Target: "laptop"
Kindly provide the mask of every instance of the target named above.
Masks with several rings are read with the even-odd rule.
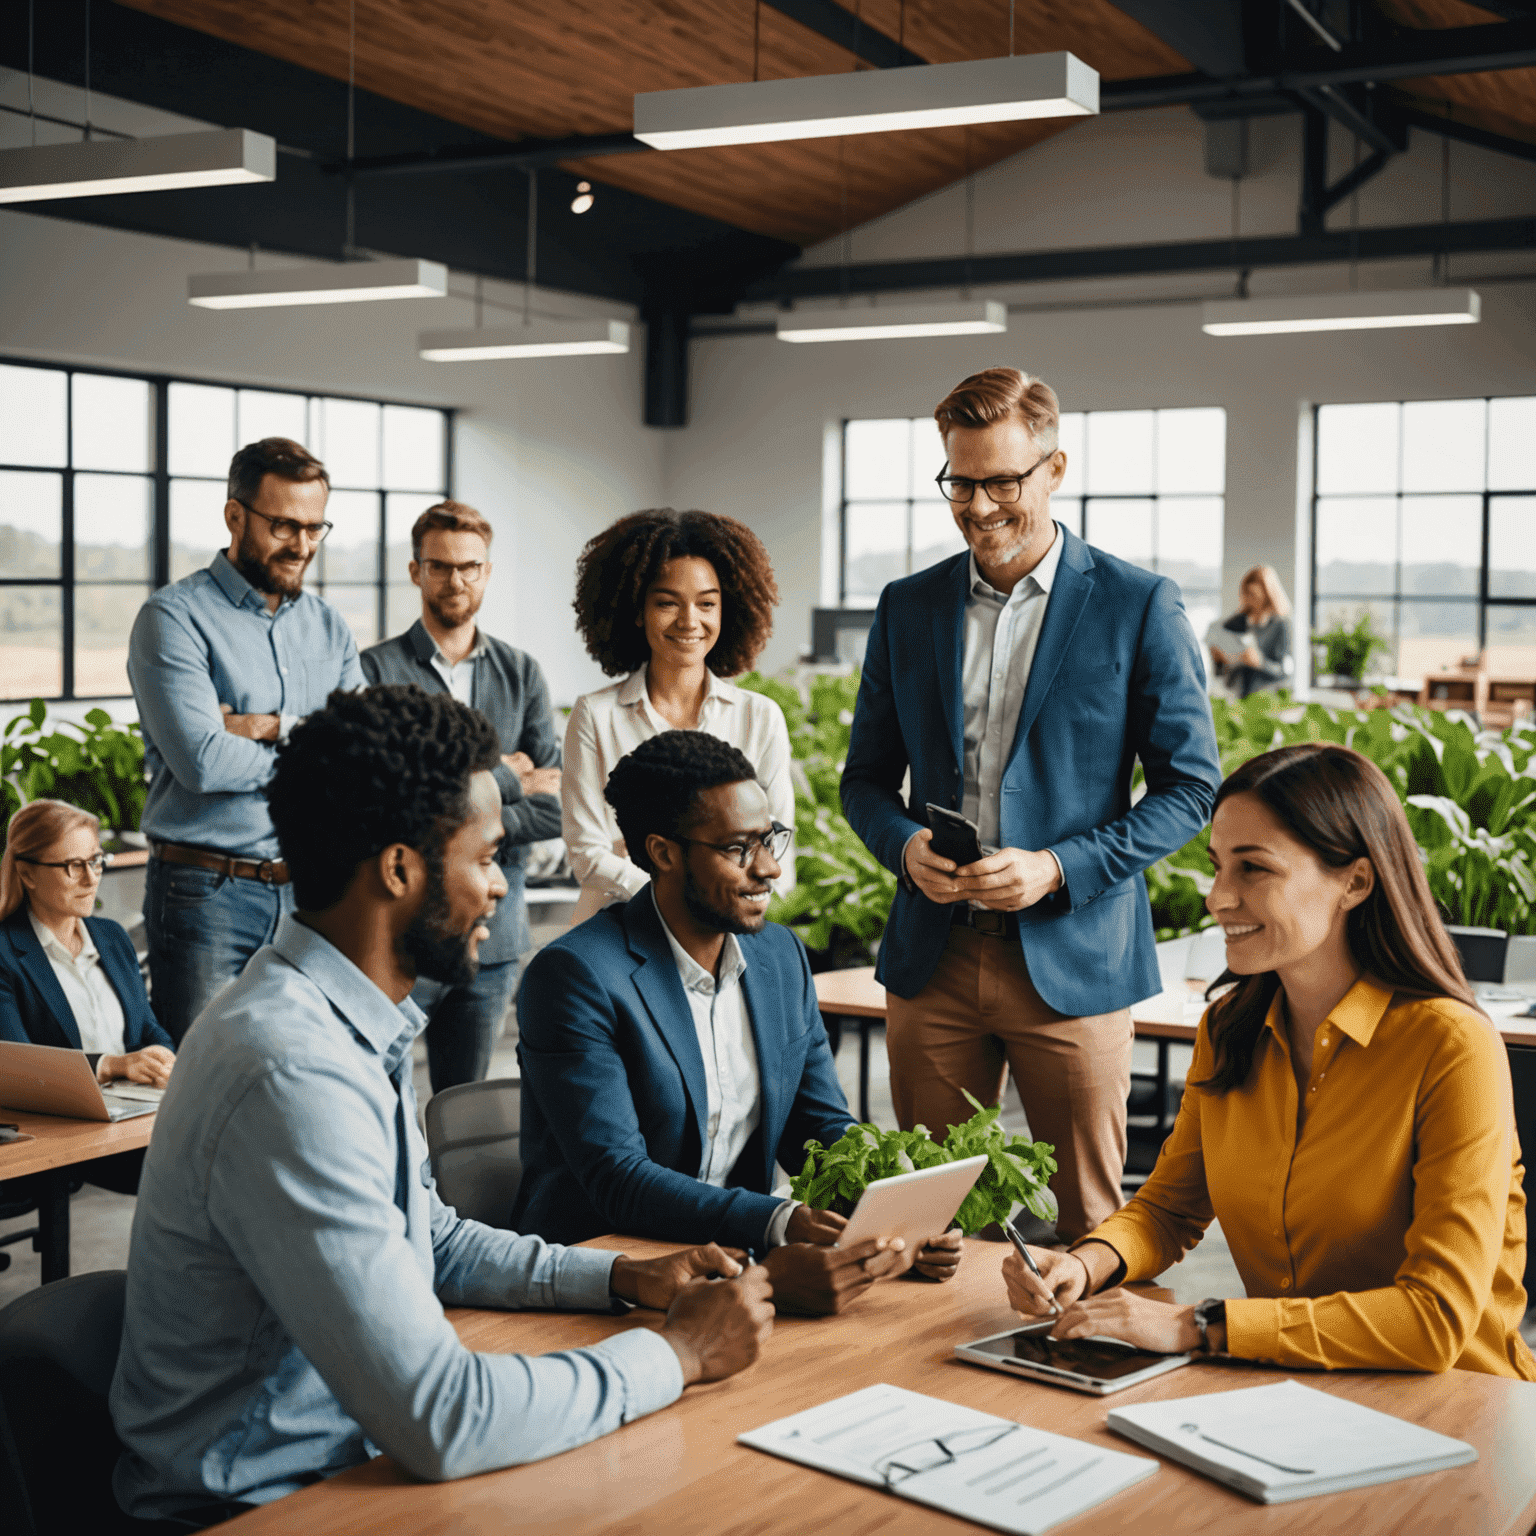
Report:
[[[101,1088],[83,1051],[0,1040],[0,1106],[78,1119],[108,1122],[154,1113],[165,1090],[124,1081],[119,1088]]]

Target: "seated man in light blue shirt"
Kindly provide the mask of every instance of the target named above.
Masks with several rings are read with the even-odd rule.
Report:
[[[109,1404],[125,1450],[114,1476],[118,1500],[131,1515],[209,1524],[384,1452],[415,1476],[439,1481],[542,1458],[586,1442],[673,1401],[691,1381],[723,1378],[751,1364],[772,1327],[769,1280],[713,1244],[643,1264],[606,1251],[571,1249],[461,1219],[438,1199],[416,1117],[410,1049],[425,1020],[408,996],[418,974],[456,985],[470,975],[504,881],[494,855],[503,832],[494,769],[501,749],[488,720],[450,697],[394,685],[334,696],[281,747],[268,799],[293,875],[299,909],[220,997],[183,1047],[145,1163],[130,1252],[124,1334]],[[670,1310],[660,1332],[634,1327],[592,1347],[541,1357],[473,1353],[461,1344],[442,1306],[608,1308],[626,1302]],[[711,1273],[739,1277],[731,1284],[689,1283]]]

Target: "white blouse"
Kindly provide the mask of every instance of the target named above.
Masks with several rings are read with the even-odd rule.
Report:
[[[650,703],[644,666],[621,681],[577,700],[567,724],[562,774],[562,830],[574,874],[583,887],[573,921],[579,923],[614,901],[628,900],[646,885],[650,877],[622,853],[622,835],[603,791],[614,765],[643,741],[674,728]],[[766,792],[775,821],[793,827],[795,803],[787,725],[780,707],[768,697],[736,686],[710,673],[698,727],[739,748],[753,765]],[[782,864],[781,892],[793,887],[794,851],[793,843]]]
[[[122,1004],[105,973],[98,950],[85,924],[80,922],[82,947],[78,956],[73,956],[48,926],[42,923],[29,908],[29,920],[74,1017],[84,1053],[122,1055],[125,1048],[125,1020]]]

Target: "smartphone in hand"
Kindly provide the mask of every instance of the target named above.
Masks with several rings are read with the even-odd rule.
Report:
[[[962,815],[948,808],[928,802],[925,807],[933,836],[930,849],[939,856],[953,860],[959,868],[978,862],[984,856],[977,827]]]

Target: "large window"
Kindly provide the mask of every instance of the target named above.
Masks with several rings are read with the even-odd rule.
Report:
[[[1391,671],[1416,679],[1487,650],[1490,671],[1536,677],[1536,398],[1475,399],[1320,406],[1316,413],[1313,628],[1326,629],[1368,611],[1392,647]]]
[[[1068,457],[1066,478],[1051,503],[1055,518],[1096,547],[1178,582],[1196,634],[1202,634],[1219,611],[1224,515],[1225,413],[1220,407],[1062,414],[1059,440]],[[844,607],[873,606],[886,582],[924,568],[965,548],[950,512],[933,481],[944,465],[943,447],[932,418],[848,421],[844,426],[841,601]]]
[[[239,445],[270,435],[296,438],[326,463],[334,484],[326,515],[336,526],[310,568],[309,583],[343,611],[361,646],[404,628],[419,611],[407,575],[410,524],[418,513],[449,490],[450,419],[447,411],[370,401],[0,362],[0,695],[8,699],[127,696],[126,656],[129,632],[138,609],[153,589],[202,567],[228,542],[223,520],[228,463]]]

